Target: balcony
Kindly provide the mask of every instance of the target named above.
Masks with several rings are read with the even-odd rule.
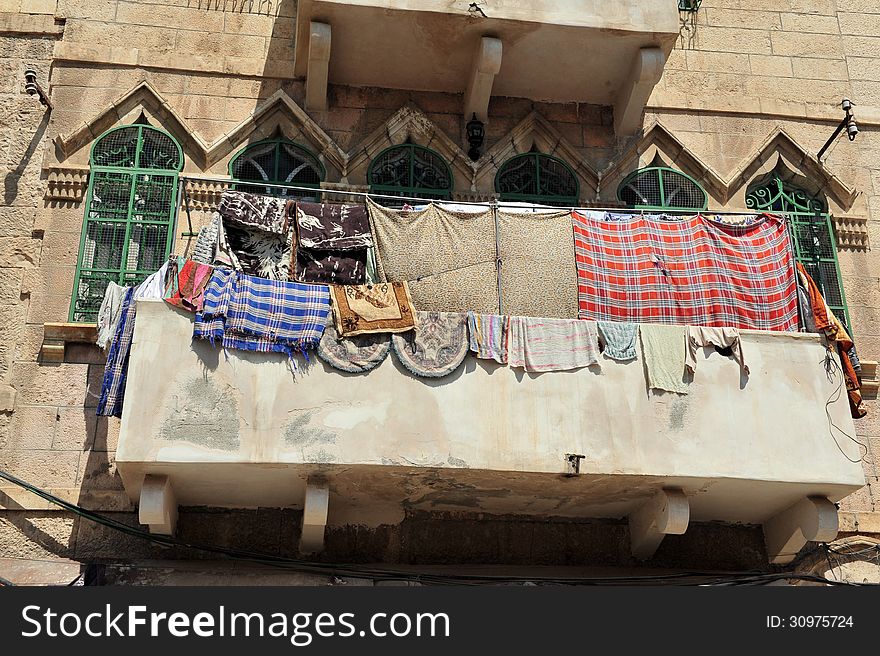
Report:
[[[807,540],[837,535],[837,515],[833,503],[865,484],[856,444],[828,430],[831,424],[854,436],[845,394],[824,373],[825,348],[817,335],[742,331],[751,376],[743,381],[734,362],[715,353],[701,360],[689,395],[647,395],[641,361],[625,364],[604,360],[600,373],[588,369],[533,375],[469,357],[453,375],[437,380],[415,378],[391,357],[368,374],[354,375],[332,370],[314,356],[312,365],[293,374],[282,356],[227,351],[191,341],[192,317],[156,300],[139,302],[116,465],[130,497],[140,503],[141,521],[159,533],[173,531],[176,506],[287,507],[304,508],[303,551],[320,550],[325,525],[400,523],[405,508],[513,515],[629,519],[633,554],[648,558],[666,534],[683,533],[690,522],[716,521],[764,526],[768,553],[775,562],[788,561]],[[567,454],[583,455],[575,469]]]
[[[474,112],[484,122],[490,95],[521,97],[550,102],[578,102],[615,106],[615,124],[619,133],[631,134],[679,33],[679,17],[675,0],[629,0],[611,3],[601,0],[567,0],[532,2],[517,0],[492,0],[473,9],[469,1],[304,0],[298,6],[295,63],[296,76],[307,78],[307,104],[310,109],[325,109],[327,83],[356,86],[464,93],[463,114],[469,119]]]

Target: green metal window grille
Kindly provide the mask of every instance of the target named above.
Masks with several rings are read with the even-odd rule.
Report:
[[[495,189],[502,201],[519,201],[539,204],[569,207],[577,205],[579,193],[579,180],[569,165],[559,158],[536,152],[531,152],[512,157],[499,168],[495,178]]]
[[[830,216],[824,199],[814,196],[774,175],[770,179],[748,188],[746,199],[747,207],[756,211],[787,214],[789,218],[788,224],[797,262],[801,263],[819,287],[829,307],[849,330],[851,323],[842,283],[837,253],[837,249]]]
[[[177,202],[178,176],[184,162],[182,148],[170,135],[149,125],[132,125],[111,129],[96,140],[91,150],[89,187],[86,195],[84,220],[69,318],[70,322],[95,322],[107,286],[110,281],[123,285],[138,284],[162,265],[169,256],[173,241],[173,224]]]
[[[307,149],[288,140],[280,139],[271,139],[254,143],[244,148],[231,159],[229,166],[229,174],[234,180],[262,182],[318,189],[325,176],[325,169],[316,156]],[[320,194],[314,192],[292,190],[255,185],[233,185],[235,189],[251,193],[316,200]]]
[[[368,180],[371,192],[384,195],[445,200],[450,199],[453,186],[453,175],[450,167],[440,154],[428,148],[415,144],[402,144],[387,148],[378,154],[370,164],[368,171]]]
[[[667,167],[657,166],[649,166],[633,172],[624,179],[618,189],[618,199],[631,208],[659,210],[705,210],[708,205],[708,195],[696,181],[685,173]]]

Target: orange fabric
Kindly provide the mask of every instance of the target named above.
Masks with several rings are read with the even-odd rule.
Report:
[[[845,381],[852,418],[861,418],[867,414],[867,410],[861,406],[862,402],[859,380],[848,354],[849,350],[853,347],[853,341],[838,318],[831,312],[815,282],[800,263],[796,263],[797,268],[806,280],[814,319],[817,329],[823,333],[830,342],[836,342]]]

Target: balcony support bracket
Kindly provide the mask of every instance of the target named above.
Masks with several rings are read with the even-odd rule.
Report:
[[[311,478],[307,481],[303,511],[303,522],[299,549],[302,554],[318,553],[324,550],[324,538],[328,515],[329,493],[329,485],[325,480]]]
[[[653,556],[666,534],[680,535],[686,531],[689,521],[689,503],[682,489],[664,489],[659,491],[639,508],[629,516],[629,524],[632,554],[638,560],[647,560]]]
[[[488,117],[488,105],[490,100],[494,79],[500,70],[502,57],[502,43],[500,39],[483,36],[480,43],[473,61],[469,81],[464,100],[464,121],[467,122],[475,114],[478,120],[485,123]]]
[[[328,108],[327,94],[331,45],[331,28],[329,24],[312,21],[310,25],[310,35],[308,55],[308,64],[306,82],[306,109],[322,111]]]
[[[139,504],[139,522],[148,526],[151,533],[163,535],[174,535],[178,516],[178,506],[169,477],[164,475],[147,474],[144,479],[141,489]]]
[[[836,506],[825,497],[806,497],[764,523],[763,528],[767,553],[771,564],[786,564],[791,562],[808,541],[827,542],[835,539],[838,532],[838,516]]]
[[[614,126],[617,136],[629,136],[635,134],[641,126],[642,113],[654,87],[661,78],[666,59],[664,52],[659,48],[641,48],[638,52],[631,67],[628,79],[623,84],[614,107]]]

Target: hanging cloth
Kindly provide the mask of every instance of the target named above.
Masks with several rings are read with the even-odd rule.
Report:
[[[484,359],[491,359],[501,364],[506,364],[508,360],[508,340],[509,320],[507,316],[484,314],[468,312],[469,346],[470,350],[476,353],[476,357]]]
[[[106,352],[110,346],[116,332],[121,313],[123,302],[128,288],[119,285],[109,280],[98,314],[97,323],[98,334],[96,344]]]
[[[685,326],[656,324],[639,324],[639,331],[647,378],[648,388],[683,394],[688,394],[689,385],[685,378],[685,355],[687,330]]]
[[[508,362],[511,367],[520,367],[529,372],[544,372],[569,370],[597,364],[599,354],[597,325],[595,321],[523,317],[510,317]]]
[[[687,337],[687,348],[685,360],[685,365],[691,373],[695,372],[697,365],[697,349],[703,347],[712,346],[718,349],[730,349],[732,357],[738,362],[742,373],[749,375],[749,369],[744,360],[741,337],[737,328],[716,328],[689,326]]]
[[[638,324],[622,322],[610,322],[598,321],[598,327],[599,333],[605,348],[603,354],[608,358],[619,361],[630,361],[637,358],[637,338]]]

